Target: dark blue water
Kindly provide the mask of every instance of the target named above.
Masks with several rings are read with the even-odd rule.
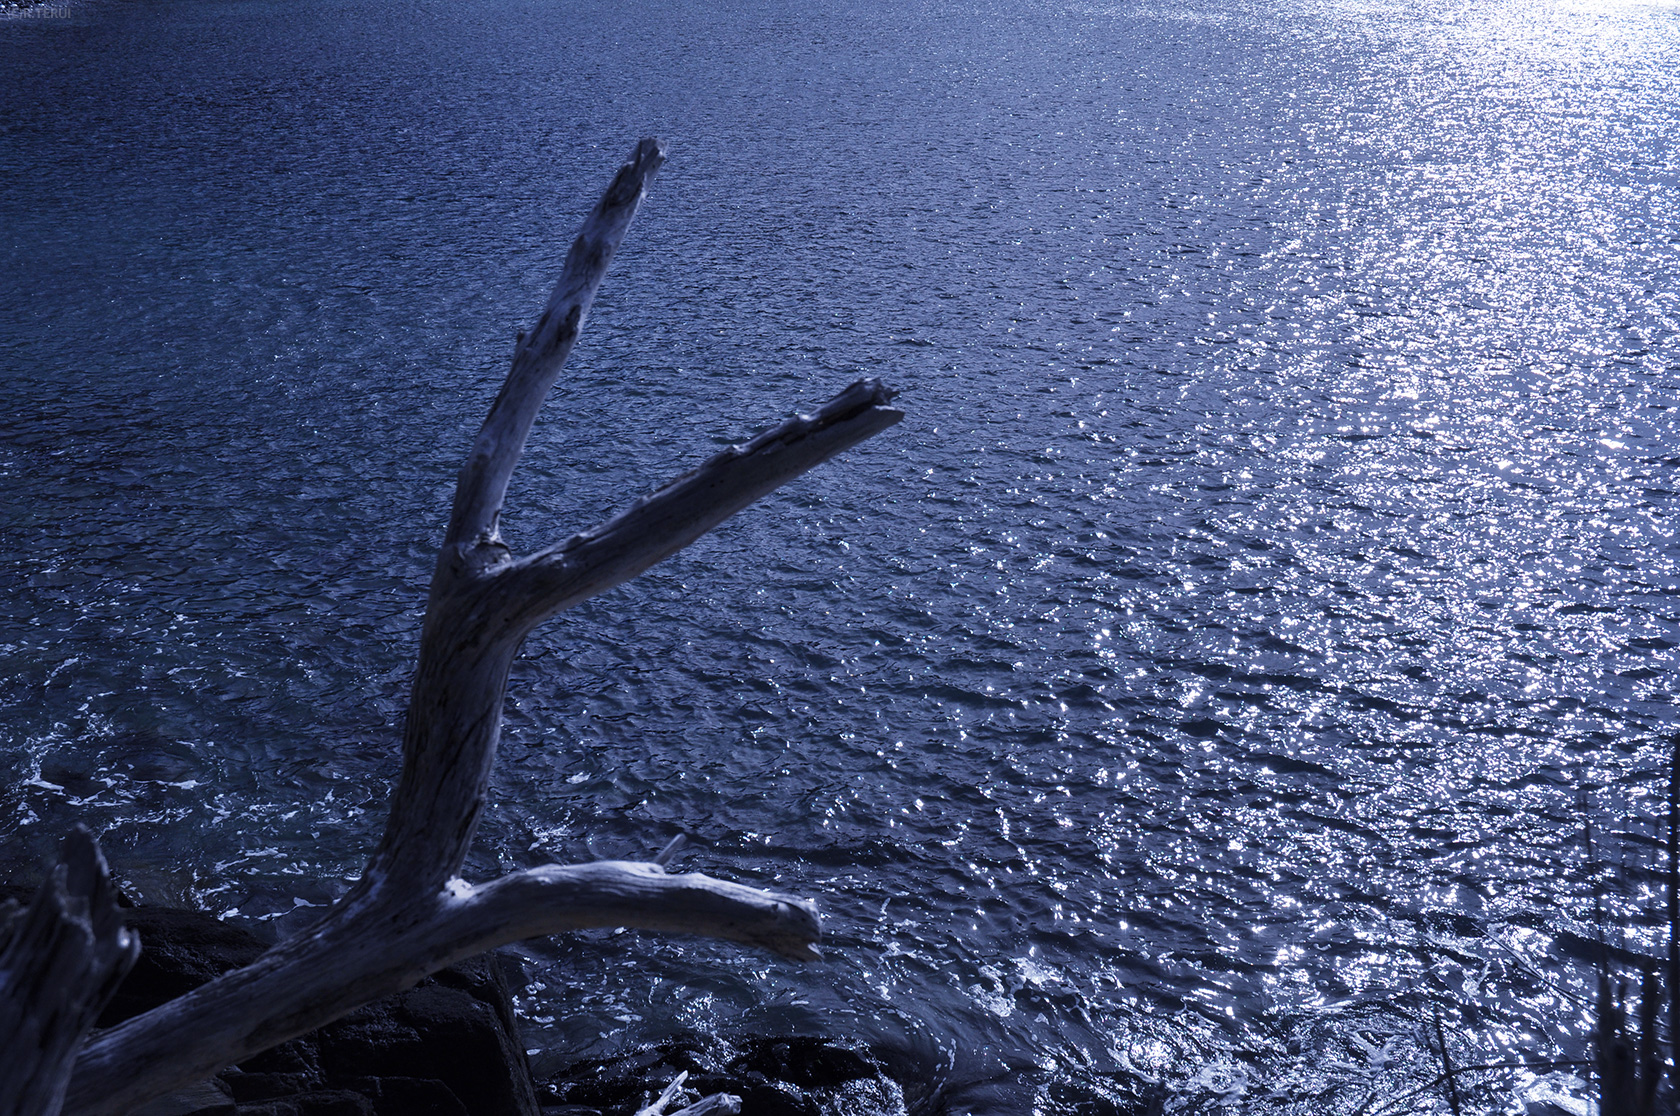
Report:
[[[647,855],[680,830],[699,839],[683,865],[816,898],[827,916],[827,961],[799,968],[733,947],[620,933],[528,944],[535,983],[521,1000],[540,1067],[686,1032],[814,1033],[894,1052],[953,1113],[1085,1113],[1165,1087],[1168,1112],[1372,1113],[1439,1072],[1422,1035],[1439,1012],[1462,1064],[1580,1057],[1595,936],[1655,949],[1650,862],[1680,655],[1680,10],[1673,2],[1164,3],[434,0],[97,0],[0,21],[0,578],[0,861],[26,872],[74,820],[92,824],[130,892],[268,923],[341,892],[380,829],[423,592],[457,464],[583,213],[639,135],[665,136],[672,151],[516,479],[508,522],[516,547],[562,538],[717,449],[870,374],[902,388],[906,423],[784,490],[653,572],[544,628],[517,665],[492,806],[469,875],[558,860]],[[1580,1070],[1473,1074],[1477,1111],[1586,1110]]]

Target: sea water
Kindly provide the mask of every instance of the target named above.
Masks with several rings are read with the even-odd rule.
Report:
[[[605,931],[527,944],[526,1035],[542,1066],[690,1034],[811,1034],[871,1046],[921,1084],[920,1111],[1101,1113],[1158,1095],[1172,1112],[1368,1112],[1437,1076],[1436,1017],[1459,1065],[1526,1063],[1465,1078],[1479,1111],[1584,1110],[1584,1056],[1598,941],[1645,953],[1661,945],[1656,863],[1680,631],[1680,155],[1680,9],[1672,2],[865,0],[84,0],[0,19],[0,578],[0,826],[6,870],[21,879],[77,820],[92,825],[128,891],[277,927],[343,892],[381,830],[426,583],[460,459],[584,212],[641,135],[663,136],[671,151],[516,475],[505,523],[515,549],[533,549],[593,523],[706,456],[871,374],[900,389],[905,422],[779,491],[663,565],[543,627],[515,665],[494,789],[468,876],[556,861],[646,857],[679,832],[695,841],[680,865],[818,900],[826,960],[800,967],[731,945]]]

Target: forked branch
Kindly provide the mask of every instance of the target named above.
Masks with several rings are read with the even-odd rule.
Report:
[[[440,577],[456,562],[471,562],[473,553],[492,549],[499,541],[498,521],[508,485],[536,416],[570,353],[608,267],[665,156],[663,145],[653,138],[641,140],[628,163],[619,170],[570,247],[561,278],[533,329],[520,335],[511,370],[484,423],[459,474],[454,503],[439,564]]]
[[[819,923],[810,903],[696,874],[671,875],[658,863],[603,862],[531,869],[474,887],[457,878],[486,800],[509,668],[526,635],[542,620],[640,573],[802,472],[900,420],[888,389],[874,380],[859,381],[811,415],[801,415],[716,456],[603,524],[526,558],[514,559],[498,536],[498,521],[508,483],[538,411],[562,369],[609,262],[664,156],[658,141],[643,140],[583,226],[544,314],[518,345],[513,367],[460,472],[451,519],[434,574],[404,729],[404,760],[384,837],[354,889],[309,928],[250,964],[106,1033],[87,1046],[77,1064],[66,1109],[86,1116],[114,1116],[401,988],[456,960],[512,941],[584,927],[619,926],[729,938],[800,959],[814,957]]]
[[[811,415],[796,416],[740,446],[730,447],[603,524],[514,564],[505,575],[522,603],[521,623],[530,626],[633,577],[701,537],[724,520],[823,461],[899,421],[903,413],[887,408],[892,392],[875,379],[856,382]]]

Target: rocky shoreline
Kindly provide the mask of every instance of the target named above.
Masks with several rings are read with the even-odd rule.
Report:
[[[893,1073],[878,1056],[809,1036],[691,1036],[613,1060],[580,1060],[541,1080],[534,1078],[521,1039],[511,995],[524,981],[521,961],[508,954],[492,953],[449,967],[403,992],[375,1001],[320,1029],[246,1060],[201,1084],[156,1100],[132,1116],[628,1116],[647,1104],[678,1074],[686,1071],[689,1091],[702,1095],[725,1092],[741,1097],[744,1116],[870,1116],[926,1110],[929,1106],[908,1073]],[[125,922],[142,938],[140,958],[96,1023],[113,1027],[257,957],[268,945],[248,930],[199,911],[137,906],[124,909]],[[12,898],[26,905],[34,889],[0,884],[0,903]]]

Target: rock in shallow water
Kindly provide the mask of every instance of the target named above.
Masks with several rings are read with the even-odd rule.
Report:
[[[580,1061],[547,1076],[543,1084],[545,1116],[615,1116],[636,1111],[679,1073],[687,1071],[690,1094],[730,1093],[742,1097],[742,1116],[891,1116],[908,1112],[904,1089],[871,1054],[813,1036],[695,1036],[655,1045],[620,1059]]]

